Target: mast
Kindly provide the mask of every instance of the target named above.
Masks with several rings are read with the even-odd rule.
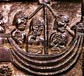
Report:
[[[39,3],[43,5],[43,9],[44,19],[44,52],[42,53],[47,54],[48,54],[48,21],[47,10],[47,6],[46,8],[45,4],[49,4],[50,2],[50,0],[39,0]]]
[[[48,54],[48,20],[47,13],[47,9],[44,5],[43,9],[44,15],[44,24],[45,22],[44,27],[44,54]]]

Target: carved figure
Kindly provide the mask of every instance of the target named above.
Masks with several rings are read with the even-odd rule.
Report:
[[[44,21],[43,21],[38,18],[34,18],[34,20],[33,18],[30,24],[30,26],[29,30],[30,28],[29,33],[30,33],[28,37],[28,44],[38,46],[43,44],[44,40],[42,33],[43,33],[44,25]]]
[[[24,47],[26,42],[26,35],[24,31],[26,26],[28,17],[23,13],[25,12],[19,11],[20,12],[16,13],[15,17],[14,15],[13,26],[14,24],[16,28],[11,32],[12,37],[15,41],[20,47]]]
[[[56,19],[54,24],[54,28],[53,29],[58,31],[56,32],[55,32],[51,35],[50,40],[50,47],[54,48],[55,51],[57,47],[58,48],[64,48],[66,46],[68,39],[68,31],[66,29],[67,26],[69,21],[69,17],[66,15],[60,15],[59,18]]]
[[[28,43],[30,44],[34,44],[38,45],[44,41],[44,38],[42,37],[42,33],[44,26],[44,25],[43,21],[42,21],[38,19],[36,20],[37,19],[33,19],[31,22],[30,26],[30,30],[31,34],[29,35],[29,39]]]

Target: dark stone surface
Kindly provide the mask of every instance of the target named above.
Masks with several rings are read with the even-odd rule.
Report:
[[[10,50],[4,48],[0,48],[0,62],[7,62],[11,61],[10,58],[11,57],[10,54]]]

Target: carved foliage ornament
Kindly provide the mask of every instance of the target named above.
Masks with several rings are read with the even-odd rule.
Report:
[[[69,22],[70,20],[68,15],[61,14],[59,15],[56,14],[50,5],[50,0],[39,0],[39,7],[29,16],[28,16],[22,11],[17,12],[14,17],[13,22],[14,27],[15,25],[15,29],[8,34],[4,34],[5,28],[4,30],[3,19],[2,21],[3,17],[0,13],[0,33],[1,41],[4,40],[4,37],[7,38],[8,41],[11,47],[10,51],[11,53],[11,61],[13,64],[15,66],[22,70],[24,70],[25,73],[26,71],[29,75],[44,76],[54,76],[60,73],[62,73],[66,71],[74,65],[77,61],[81,53],[82,46],[84,33],[84,27],[83,16],[81,20],[82,21],[78,21],[77,24],[73,25],[74,27],[73,31],[71,26],[70,28],[69,26]],[[48,16],[48,12],[49,10],[52,14],[52,15],[54,18],[53,30],[52,33],[49,33]],[[43,16],[42,18],[38,17],[34,17],[39,11],[41,8],[43,11]],[[30,19],[31,19],[29,27],[29,30],[26,34],[25,30],[27,23]],[[69,34],[72,38],[72,39],[69,43]]]

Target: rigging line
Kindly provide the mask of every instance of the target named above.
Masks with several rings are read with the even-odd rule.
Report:
[[[59,17],[54,11],[50,5],[45,3],[41,3],[48,8],[54,17],[55,18]]]
[[[32,14],[27,18],[30,19],[40,10],[41,10],[42,7],[43,9],[43,5],[40,5]]]

